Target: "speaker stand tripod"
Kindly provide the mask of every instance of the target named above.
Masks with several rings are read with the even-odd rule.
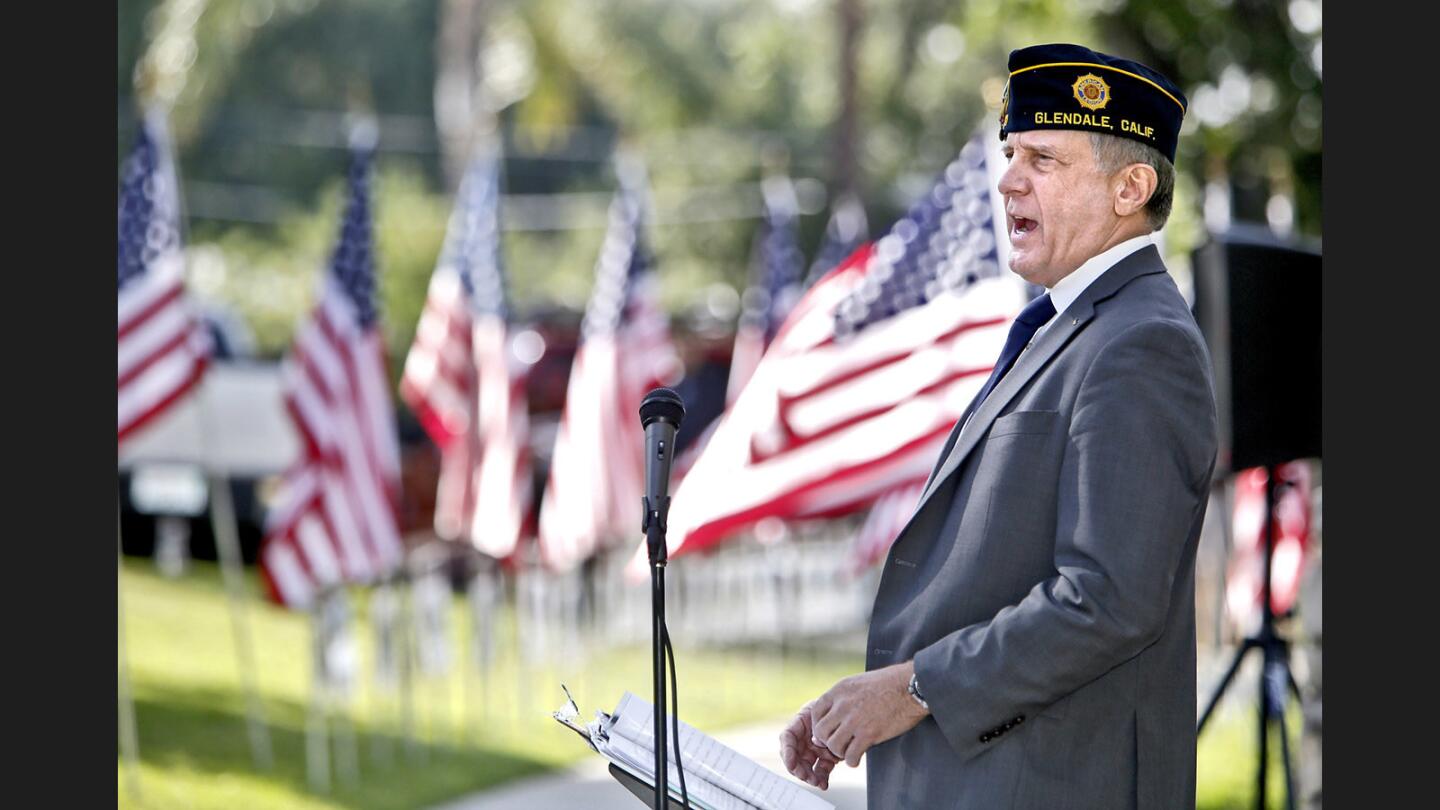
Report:
[[[1290,762],[1288,736],[1285,725],[1285,711],[1290,693],[1300,703],[1300,693],[1289,667],[1289,643],[1275,631],[1272,597],[1272,567],[1275,543],[1274,506],[1281,486],[1291,486],[1290,482],[1276,483],[1277,465],[1267,465],[1266,471],[1264,527],[1265,535],[1265,550],[1261,625],[1257,633],[1244,639],[1231,664],[1210,698],[1197,726],[1197,736],[1202,732],[1216,705],[1230,684],[1247,654],[1254,648],[1263,652],[1259,688],[1259,734],[1256,806],[1258,810],[1266,810],[1266,798],[1269,730],[1272,724],[1277,727],[1281,750],[1281,761],[1284,772],[1287,810],[1294,810],[1294,784]]]

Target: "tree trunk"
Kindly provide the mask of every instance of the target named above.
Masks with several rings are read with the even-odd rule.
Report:
[[[859,195],[859,182],[857,158],[858,128],[857,70],[856,59],[862,19],[859,0],[838,0],[837,11],[840,30],[840,45],[839,64],[841,107],[835,139],[835,184],[837,197],[847,193]]]
[[[436,46],[437,65],[434,92],[434,110],[442,164],[448,188],[457,189],[469,155],[474,132],[492,116],[484,102],[480,58],[488,10],[485,0],[441,0]]]

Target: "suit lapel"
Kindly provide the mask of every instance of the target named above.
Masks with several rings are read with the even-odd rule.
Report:
[[[1020,355],[1011,369],[991,391],[961,430],[938,472],[933,475],[912,514],[912,518],[922,510],[939,487],[962,463],[1006,405],[1094,316],[1095,305],[1118,292],[1126,283],[1142,275],[1166,271],[1156,248],[1152,244],[1123,259],[1096,279],[1064,312],[1060,313],[1035,343]]]
[[[1011,369],[992,390],[961,431],[952,449],[917,505],[916,512],[923,508],[935,491],[960,465],[1003,408],[1046,362],[1050,360],[1090,318],[1079,319],[1078,314],[1067,311],[1059,316],[1062,321],[1051,325],[1033,346],[1021,354]]]

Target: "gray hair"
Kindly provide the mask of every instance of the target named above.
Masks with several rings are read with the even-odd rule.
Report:
[[[1156,187],[1145,207],[1145,213],[1153,231],[1164,227],[1172,208],[1174,193],[1175,170],[1172,162],[1152,146],[1133,139],[1119,136],[1092,132],[1090,136],[1094,156],[1099,170],[1107,174],[1112,174],[1129,165],[1139,163],[1149,165],[1156,171],[1158,180]]]

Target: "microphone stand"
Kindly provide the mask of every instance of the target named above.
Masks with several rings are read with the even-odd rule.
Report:
[[[654,714],[653,731],[655,763],[654,809],[663,810],[671,804],[668,800],[668,744],[665,721],[668,708],[666,683],[667,653],[673,656],[673,648],[666,629],[664,598],[664,576],[667,559],[666,529],[670,501],[668,485],[675,433],[684,415],[683,400],[669,388],[656,388],[646,395],[639,408],[642,426],[646,431],[646,490],[642,498],[642,530],[646,535],[652,587],[652,641]],[[679,741],[680,733],[678,717],[672,715],[678,779],[682,805],[689,807]],[[673,657],[668,660],[671,680],[670,692],[678,692]]]
[[[652,505],[649,496],[642,496],[644,508],[642,528],[646,535],[651,572],[654,741],[655,745],[655,810],[666,810],[668,794],[667,751],[665,720],[666,694],[666,661],[663,644],[665,632],[664,575],[667,559],[666,520],[670,499],[667,495]]]

